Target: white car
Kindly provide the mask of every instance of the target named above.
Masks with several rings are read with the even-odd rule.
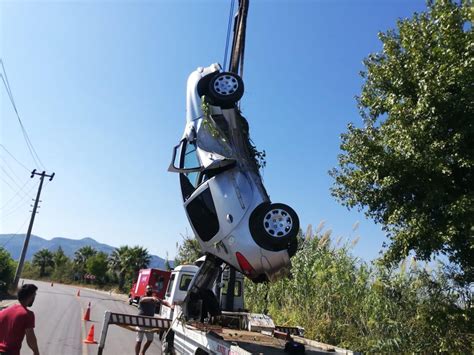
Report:
[[[249,141],[247,122],[236,105],[243,95],[244,86],[240,77],[234,73],[222,72],[219,63],[205,68],[200,67],[189,76],[187,83],[187,100],[186,127],[181,141],[174,149],[169,171],[179,173],[184,208],[194,233],[205,253],[210,253],[238,270],[255,282],[272,281],[288,274],[291,265],[290,258],[295,254],[297,247],[297,235],[299,231],[299,219],[293,209],[281,203],[271,203],[260,176],[258,163],[255,156],[255,149]]]

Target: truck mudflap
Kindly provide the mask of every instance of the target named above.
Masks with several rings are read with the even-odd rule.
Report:
[[[144,332],[158,332],[168,330],[171,326],[171,320],[162,318],[153,317],[118,313],[114,313],[107,310],[104,315],[104,320],[101,333],[97,355],[101,355],[105,346],[105,342],[109,325],[117,325],[135,332],[137,327],[145,328]]]

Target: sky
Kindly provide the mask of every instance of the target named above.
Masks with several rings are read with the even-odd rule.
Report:
[[[185,122],[185,93],[187,76],[198,67],[223,62],[231,0],[79,1],[0,1],[0,53],[21,120],[41,162],[35,163],[28,149],[19,123],[2,82],[0,88],[0,233],[26,233],[39,178],[29,178],[33,168],[56,174],[52,182],[45,182],[32,233],[46,239],[61,237],[78,239],[89,237],[113,246],[143,245],[153,254],[174,258],[177,243],[192,233],[183,209],[177,175],[167,171],[173,148],[181,138]],[[244,73],[245,93],[240,106],[249,123],[251,137],[259,150],[265,150],[267,164],[263,173],[264,183],[272,201],[286,203],[297,211],[302,229],[312,224],[314,229],[324,220],[325,230],[332,230],[333,238],[351,241],[360,237],[352,253],[367,262],[377,257],[386,238],[381,228],[356,210],[349,211],[330,195],[333,181],[327,172],[337,165],[341,135],[349,122],[362,126],[355,99],[364,84],[358,72],[364,69],[363,58],[382,49],[376,33],[396,27],[397,20],[425,10],[425,2],[416,0],[311,0],[251,0],[248,18]]]

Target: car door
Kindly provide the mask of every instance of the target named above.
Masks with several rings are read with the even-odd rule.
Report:
[[[204,181],[202,173],[204,169],[197,154],[197,149],[195,141],[185,138],[175,147],[172,164],[168,170],[179,173],[182,196],[187,216],[195,233],[201,240],[206,242],[213,238],[219,231],[219,223],[213,198],[208,183]]]

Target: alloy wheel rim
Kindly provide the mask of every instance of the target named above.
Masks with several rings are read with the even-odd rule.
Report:
[[[273,209],[266,213],[263,222],[264,228],[267,233],[272,236],[278,238],[285,237],[291,230],[293,225],[293,221],[289,213],[282,209]]]
[[[231,95],[235,93],[238,89],[239,85],[237,79],[234,77],[230,75],[223,75],[218,77],[215,81],[213,85],[214,90],[219,94],[225,96]]]

